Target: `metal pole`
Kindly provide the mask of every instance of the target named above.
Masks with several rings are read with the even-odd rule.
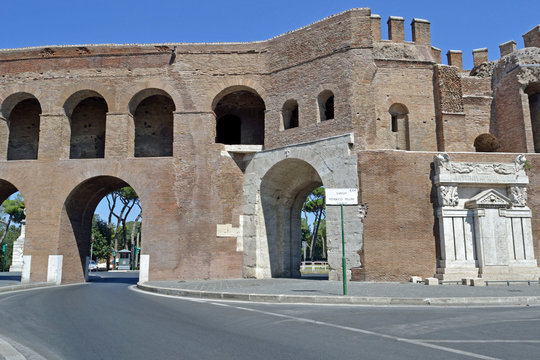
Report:
[[[342,259],[343,279],[343,295],[347,295],[347,280],[346,273],[347,275],[346,268],[345,247],[344,229],[343,212],[343,203],[341,206],[341,222],[342,242]]]

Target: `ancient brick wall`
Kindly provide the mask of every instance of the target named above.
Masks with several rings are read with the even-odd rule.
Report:
[[[438,226],[434,213],[437,197],[432,181],[432,164],[434,153],[424,152],[388,151],[363,151],[358,154],[359,158],[358,167],[362,203],[367,203],[369,208],[367,216],[364,220],[363,251],[360,251],[364,269],[354,269],[352,279],[363,280],[406,281],[412,276],[432,277],[436,271],[437,247],[439,232]],[[527,172],[530,182],[528,189],[529,198],[528,205],[532,211],[532,222],[535,253],[536,260],[540,259],[540,201],[538,195],[540,187],[540,157],[535,154],[526,154],[532,168]],[[516,154],[494,154],[450,153],[451,161],[490,162],[513,162]]]
[[[393,143],[395,136],[392,127],[392,120],[389,110],[393,104],[403,104],[408,111],[408,125],[406,130],[408,134],[409,144],[409,150],[437,150],[435,113],[433,103],[433,73],[431,64],[410,64],[394,62],[387,62],[377,61],[378,67],[373,83],[375,93],[376,129],[376,142],[369,147],[388,149],[396,148]]]
[[[477,53],[474,76],[460,69],[461,52],[449,52],[452,66],[439,65],[441,51],[432,47],[428,21],[413,19],[413,42],[404,38],[403,18],[390,18],[391,39],[380,39],[380,18],[368,9],[353,9],[269,40],[249,43],[213,44],[101,45],[30,48],[0,51],[0,194],[20,189],[28,207],[27,252],[32,255],[32,281],[43,280],[49,254],[63,253],[67,281],[80,281],[81,257],[85,257],[89,215],[104,192],[129,183],[140,194],[144,211],[143,254],[150,254],[150,279],[192,279],[238,277],[242,274],[241,220],[244,171],[255,149],[228,151],[220,138],[219,119],[232,115],[241,121],[235,142],[245,145],[264,144],[264,149],[287,155],[286,147],[352,133],[355,139],[347,144],[349,155],[359,153],[358,170],[362,201],[371,204],[364,233],[363,268],[355,273],[367,279],[406,279],[408,275],[434,275],[436,252],[430,169],[434,151],[474,151],[473,143],[480,134],[491,133],[501,141],[501,151],[534,152],[534,137],[530,119],[529,92],[540,77],[538,73],[539,49],[529,48],[512,52],[494,63],[485,63],[487,53]],[[509,154],[457,154],[455,158],[473,161],[512,160]],[[540,204],[536,204],[537,171],[531,170],[531,206],[533,214],[540,213]],[[297,104],[298,124],[285,126],[284,117],[293,111],[284,104]],[[536,44],[537,28],[526,36],[529,44]],[[535,216],[533,226],[540,227],[540,221]],[[533,166],[540,160],[531,155]],[[410,152],[388,150],[407,148]]]
[[[492,102],[491,89],[491,78],[482,78],[470,76],[462,76],[463,109],[466,120],[464,144],[460,151],[475,151],[474,144],[475,140],[479,135],[489,133],[494,133],[491,121],[492,116],[491,111]]]

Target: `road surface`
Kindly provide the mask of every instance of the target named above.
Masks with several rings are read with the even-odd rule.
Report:
[[[270,359],[505,359],[540,359],[540,307],[400,307],[334,306],[265,304],[186,299],[152,295],[134,290],[137,274],[100,274],[101,278],[86,284],[39,289],[0,295],[0,358],[11,359]]]

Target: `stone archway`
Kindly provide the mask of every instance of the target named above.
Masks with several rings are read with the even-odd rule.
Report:
[[[97,158],[103,158],[105,151],[106,117],[108,110],[108,104],[101,94],[92,90],[81,90],[71,95],[66,101],[63,107],[67,116],[70,121],[70,159]]]
[[[129,104],[129,111],[133,115],[134,125],[134,157],[160,157],[173,155],[174,113],[176,106],[171,96],[166,92],[160,89],[150,88],[141,91],[134,95]]]
[[[240,145],[264,145],[264,140],[265,124],[264,120],[266,107],[263,98],[254,90],[247,87],[233,87],[224,90],[217,96],[213,103],[213,110],[216,116],[216,143]]]
[[[119,178],[111,176],[98,176],[85,180],[73,189],[66,199],[61,213],[58,254],[62,257],[58,265],[61,269],[60,277],[62,283],[85,282],[86,257],[90,255],[90,248],[92,219],[97,206],[104,196],[113,191],[123,187],[130,186],[127,182]]]
[[[357,155],[349,153],[349,147],[353,142],[353,136],[348,134],[331,138],[257,153],[246,169],[244,184],[244,213],[242,217],[242,235],[239,239],[239,248],[243,250],[243,276],[250,278],[290,277],[298,275],[297,270],[300,260],[300,209],[305,198],[314,188],[323,184],[328,188],[358,188]],[[328,260],[330,268],[329,280],[339,280],[341,273],[341,234],[339,208],[329,206],[326,213]],[[358,252],[362,246],[362,232],[363,227],[358,209],[354,207],[347,207],[344,214],[347,231],[346,254],[348,277],[351,269],[361,266]],[[298,240],[298,249],[296,250],[295,240]]]
[[[23,268],[24,230],[25,219],[20,219],[21,212],[19,207],[19,210],[14,210],[18,213],[11,212],[7,219],[4,219],[2,235],[0,237],[0,247],[7,245],[7,250],[2,255],[2,267],[5,267],[5,271],[7,271],[6,263],[12,263],[8,270],[11,272],[21,272]],[[0,204],[2,204],[8,199],[17,192],[24,204],[24,199],[17,188],[10,182],[2,179],[0,179]],[[9,240],[9,234],[10,228],[17,224],[15,221],[20,221],[21,226],[20,228],[22,236],[18,236],[18,238]],[[7,213],[4,208],[3,216]],[[19,220],[12,221],[12,219],[16,219],[18,216]]]
[[[263,177],[261,184],[260,196],[264,219],[268,251],[268,262],[270,266],[270,273],[272,277],[300,277],[299,268],[301,259],[300,246],[301,235],[300,214],[303,202],[308,194],[314,189],[322,185],[322,181],[318,173],[309,163],[299,159],[284,159],[273,166]]]
[[[38,153],[40,126],[40,117],[42,110],[40,102],[34,95],[23,92],[10,95],[6,98],[2,104],[1,111],[2,115],[7,121],[7,137],[0,141],[7,144],[7,160],[36,160],[38,157]]]

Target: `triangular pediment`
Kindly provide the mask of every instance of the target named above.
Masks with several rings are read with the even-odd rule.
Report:
[[[470,209],[477,208],[506,208],[511,207],[511,200],[499,192],[493,189],[490,189],[483,191],[473,197],[465,203],[465,207]]]

